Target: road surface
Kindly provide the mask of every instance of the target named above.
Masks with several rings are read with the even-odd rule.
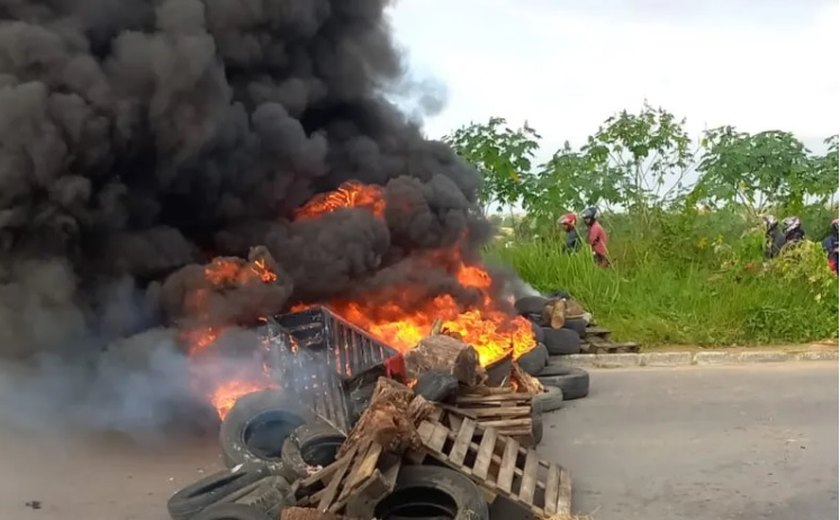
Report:
[[[798,364],[592,371],[592,395],[546,417],[542,453],[572,470],[575,509],[599,520],[733,520],[737,519],[818,520],[837,518],[838,456],[837,364],[815,362]],[[150,445],[138,445],[120,437],[58,431],[38,433],[15,431],[0,423],[0,519],[39,519],[166,520],[165,502],[172,492],[221,466],[213,436],[178,438]],[[516,520],[520,515],[501,513],[493,518]]]

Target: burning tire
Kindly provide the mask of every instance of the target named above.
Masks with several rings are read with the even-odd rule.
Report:
[[[298,427],[290,437],[285,440],[282,450],[282,460],[284,464],[296,477],[301,478],[308,476],[314,467],[325,467],[336,461],[337,452],[346,437],[330,425],[320,421]]]
[[[234,471],[230,470],[224,470],[213,474],[185,487],[173,495],[167,503],[168,512],[173,520],[186,520],[190,519],[210,506],[219,502],[265,477],[267,473],[263,468],[255,468],[249,467]]]
[[[533,376],[535,376],[541,372],[547,365],[549,356],[549,352],[544,344],[537,344],[534,348],[529,351],[518,358],[517,362],[522,370]]]
[[[309,414],[287,401],[281,392],[274,390],[267,390],[246,395],[238,400],[226,417],[220,429],[219,438],[222,449],[224,462],[229,468],[241,464],[263,465],[270,473],[289,476],[289,471],[282,462],[282,449],[284,441],[296,428],[304,424]]]
[[[469,478],[449,468],[434,466],[417,466],[402,466],[392,493],[376,504],[374,511],[374,517],[381,520],[394,520],[412,518],[426,518],[464,520],[489,520],[488,506],[481,492]]]
[[[534,336],[535,340],[539,343],[544,343],[545,336],[544,331],[542,326],[536,323],[531,322],[532,329]]]
[[[245,504],[230,503],[216,505],[208,508],[198,515],[194,517],[194,520],[272,520],[279,517],[272,517],[261,511]]]
[[[581,339],[577,332],[566,328],[555,329],[549,328],[544,328],[545,341],[545,345],[550,355],[566,355],[579,353],[581,349]]]
[[[584,337],[586,333],[586,329],[588,325],[587,321],[583,318],[567,318],[563,326],[563,328],[572,330],[576,332],[580,338]]]
[[[553,411],[562,408],[564,399],[564,395],[561,389],[555,386],[544,386],[545,393],[534,396],[532,403],[532,407],[535,412],[543,413]]]
[[[588,395],[590,382],[588,372],[580,368],[549,365],[537,377],[542,384],[548,386],[555,386],[561,389],[565,400],[571,400],[585,397]]]

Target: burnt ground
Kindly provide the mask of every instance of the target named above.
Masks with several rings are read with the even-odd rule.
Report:
[[[723,367],[611,370],[592,371],[592,394],[586,399],[568,403],[565,409],[545,416],[546,433],[540,451],[572,470],[576,510],[594,515],[595,520],[770,519],[824,520],[837,517],[838,457],[838,379],[836,363],[808,363]],[[5,422],[0,425],[0,518],[41,519],[89,518],[115,520],[166,520],[165,501],[172,492],[221,466],[214,437],[181,437],[143,445],[112,435],[86,435],[58,429],[39,433],[16,431]],[[503,511],[493,517],[514,520],[520,516]]]

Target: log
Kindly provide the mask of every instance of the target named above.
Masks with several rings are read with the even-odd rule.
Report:
[[[550,301],[545,307],[543,313],[543,323],[549,323],[550,327],[554,329],[562,328],[565,323],[566,313],[566,301],[562,299],[556,299]]]
[[[380,444],[385,450],[401,454],[405,449],[420,445],[414,421],[423,420],[430,410],[429,406],[425,407],[421,401],[415,401],[416,397],[411,389],[404,385],[388,378],[379,378],[369,404],[338,451],[338,458],[353,449],[362,447],[372,442]]]
[[[469,386],[477,386],[483,383],[486,378],[486,372],[479,362],[477,353],[474,348],[450,336],[443,334],[437,334],[425,338],[419,342],[417,347],[405,355],[405,362],[407,374],[410,379],[415,379],[424,372],[437,370],[452,373],[460,383]]]
[[[544,392],[543,384],[536,378],[522,370],[516,362],[513,363],[511,376],[517,387],[517,391],[527,393],[533,395],[538,395]]]

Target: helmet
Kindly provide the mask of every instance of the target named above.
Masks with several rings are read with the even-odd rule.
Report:
[[[772,229],[778,225],[778,222],[775,216],[769,214],[763,216],[763,221],[764,219],[765,226],[768,231]]]
[[[562,226],[568,226],[575,227],[577,220],[577,216],[573,213],[566,213],[558,220],[558,224]]]
[[[794,216],[790,216],[785,218],[782,222],[783,229],[786,234],[793,231],[801,226],[801,222],[799,217]]]
[[[594,207],[589,207],[584,210],[581,214],[582,219],[586,222],[589,223],[597,218],[597,209]]]

